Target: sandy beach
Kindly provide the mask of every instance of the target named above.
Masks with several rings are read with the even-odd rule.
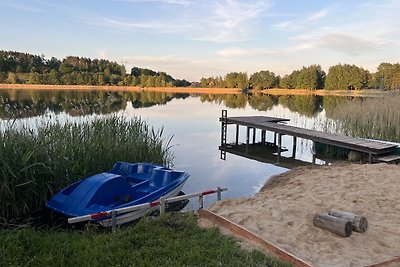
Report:
[[[329,166],[314,166],[300,167],[270,179],[258,194],[252,197],[246,198],[222,200],[209,207],[210,210],[254,232],[278,247],[315,266],[366,266],[392,259],[400,255],[400,165],[380,164],[341,164]],[[367,232],[363,233],[354,232],[350,237],[345,238],[313,226],[313,217],[316,212],[326,212],[331,209],[337,209],[361,214],[367,218],[369,225]]]

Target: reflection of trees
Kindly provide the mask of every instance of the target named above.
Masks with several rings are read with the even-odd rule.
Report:
[[[228,95],[226,94],[208,94],[206,95],[201,95],[200,97],[200,101],[203,102],[207,102],[219,104],[223,103],[226,107],[235,109],[236,108],[245,108],[247,103],[247,95],[243,94]]]
[[[132,104],[134,108],[144,107],[148,107],[156,105],[161,105],[165,104],[170,101],[175,97],[172,93],[168,93],[147,91],[133,93]]]
[[[201,94],[200,96],[200,100],[202,103],[206,102],[220,104],[225,99],[226,95],[218,94]]]
[[[61,112],[65,112],[72,116],[77,116],[93,114],[107,114],[119,111],[125,109],[128,101],[132,101],[134,107],[148,107],[159,104],[164,104],[176,97],[181,98],[185,98],[189,94],[180,94],[176,96],[171,93],[149,92],[117,92],[95,91],[66,91],[44,90],[11,90],[7,91],[0,91],[0,118],[19,118],[43,115],[49,111],[57,113]]]
[[[326,116],[330,118],[334,118],[337,109],[340,109],[340,106],[347,103],[350,100],[349,97],[337,96],[325,96],[323,99],[323,106],[326,113]]]
[[[231,108],[245,108],[247,103],[247,95],[241,94],[237,95],[227,95],[227,96],[224,103],[225,103],[226,107]]]
[[[290,110],[306,116],[311,117],[322,110],[322,99],[324,99],[320,96],[310,95],[296,95],[294,96],[279,96],[279,104],[280,104],[286,107]]]
[[[295,96],[291,95],[277,96],[273,96],[260,94],[256,94],[249,96],[242,94],[232,95],[210,94],[205,95],[201,95],[200,98],[201,102],[209,102],[219,104],[223,103],[226,107],[231,108],[245,108],[248,102],[251,107],[256,110],[263,111],[271,110],[275,105],[280,104],[288,108],[292,111],[304,115],[309,116],[313,116],[322,110],[322,97],[313,95],[301,95]]]
[[[252,95],[249,99],[248,101],[250,106],[254,109],[261,111],[267,111],[272,109],[273,107],[274,106],[278,104],[278,97],[274,96],[258,94],[256,95]]]

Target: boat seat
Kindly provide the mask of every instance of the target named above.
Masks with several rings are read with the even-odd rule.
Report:
[[[171,182],[171,172],[170,170],[162,169],[154,169],[149,180],[149,185],[152,186],[161,188],[167,185]]]

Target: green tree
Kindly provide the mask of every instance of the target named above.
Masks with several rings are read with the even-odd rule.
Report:
[[[369,81],[371,76],[368,71],[354,65],[343,64],[345,65],[338,64],[329,68],[328,76],[327,74],[325,85],[325,89],[336,90],[334,89],[343,90],[356,90],[367,89],[370,82]]]
[[[39,77],[38,73],[34,72],[32,72],[29,74],[28,83],[31,84],[37,84],[39,83],[39,79],[38,75]]]
[[[254,73],[250,76],[249,82],[251,87],[256,90],[267,89],[280,86],[279,85],[279,77],[275,75],[275,73],[268,71],[262,71]]]
[[[7,80],[7,83],[14,84],[20,83],[20,81],[17,74],[10,72],[9,72]]]
[[[6,83],[7,79],[7,74],[3,72],[0,72],[0,83]]]
[[[376,88],[388,90],[400,89],[400,64],[398,63],[394,64],[388,63],[382,63],[378,66],[374,79],[373,86]]]
[[[309,90],[321,89],[324,87],[325,75],[325,73],[319,65],[312,65],[308,67],[303,67],[298,73],[296,79],[296,85],[295,87],[299,89],[311,89]]]
[[[230,72],[232,73],[228,73],[225,78],[227,88],[237,88],[244,89],[249,87],[249,82],[248,78],[247,73],[237,72]]]

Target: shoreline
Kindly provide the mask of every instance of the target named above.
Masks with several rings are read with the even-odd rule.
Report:
[[[132,92],[141,92],[145,91],[154,92],[180,93],[199,94],[241,94],[242,90],[237,88],[212,88],[190,87],[152,87],[130,86],[118,86],[106,85],[102,86],[96,85],[55,85],[33,84],[0,84],[0,90],[8,89],[9,90],[70,90],[81,91],[86,90],[109,91]],[[305,95],[328,96],[349,96],[356,97],[377,96],[382,95],[386,92],[371,89],[371,90],[352,91],[342,90],[327,90],[321,89],[317,90],[299,89],[293,89],[271,88],[272,89],[257,90],[253,90],[253,94],[276,95]]]
[[[132,92],[141,92],[145,91],[154,92],[177,93],[202,94],[240,94],[242,90],[235,88],[203,88],[181,87],[151,87],[129,86],[115,86],[107,85],[103,86],[93,85],[54,85],[32,84],[0,84],[0,89],[17,90],[68,90],[83,91],[87,90],[100,91],[109,91]]]
[[[346,96],[359,97],[374,96],[378,96],[384,94],[385,92],[377,90],[372,89],[366,90],[354,90],[350,91],[346,90],[330,90],[320,89],[316,90],[300,89],[292,89],[274,88],[266,89],[254,92],[259,92],[266,95],[305,95],[328,96]]]

